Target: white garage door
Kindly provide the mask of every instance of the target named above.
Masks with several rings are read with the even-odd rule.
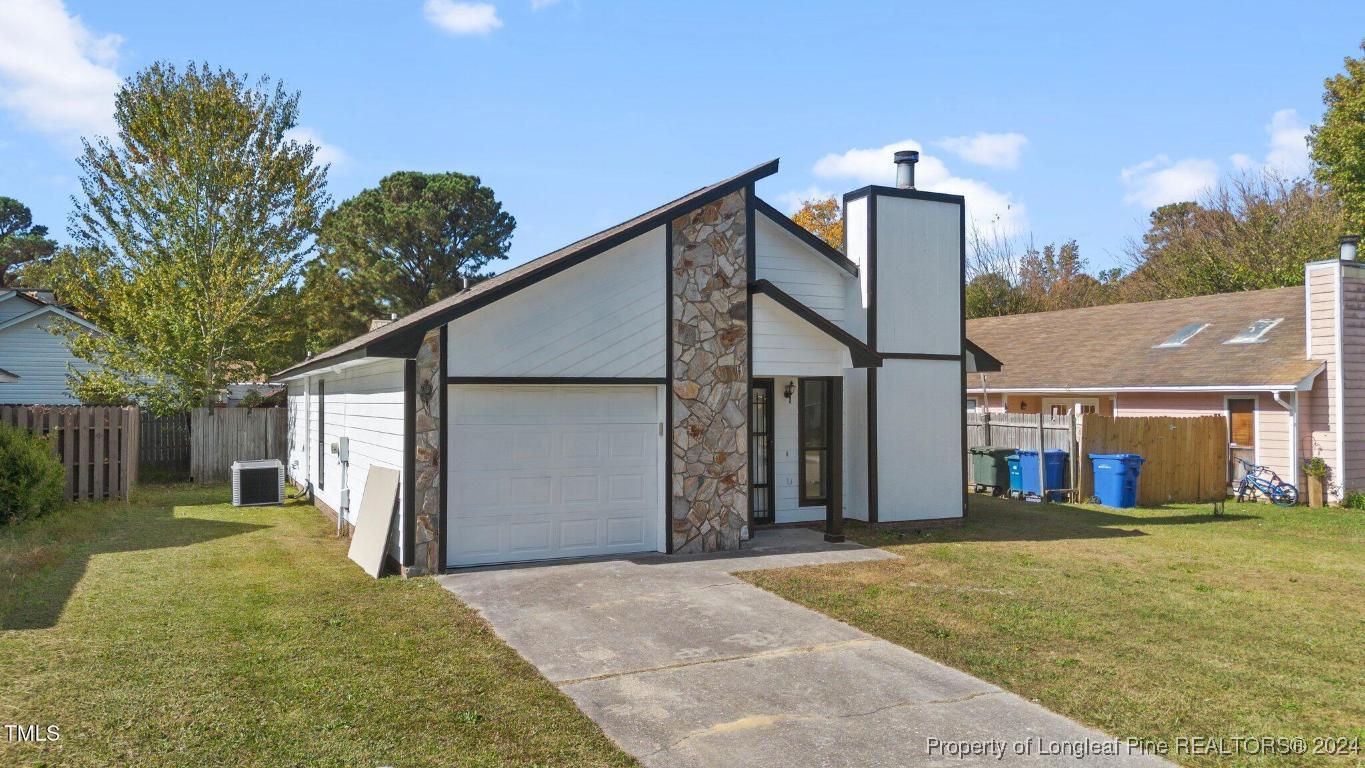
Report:
[[[526,386],[450,385],[449,486],[447,541],[448,565],[459,566],[657,550],[661,513],[659,388],[651,386]]]

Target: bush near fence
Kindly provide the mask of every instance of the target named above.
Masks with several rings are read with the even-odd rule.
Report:
[[[67,500],[127,499],[136,484],[138,473],[139,416],[137,407],[71,406],[24,406],[0,405],[0,422],[48,438],[54,454],[60,457],[66,475],[64,492]]]

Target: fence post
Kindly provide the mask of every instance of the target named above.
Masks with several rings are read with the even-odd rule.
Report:
[[[992,445],[991,438],[991,422],[990,413],[987,411],[982,411],[981,417],[982,421],[983,437],[983,443],[988,446]]]
[[[1038,414],[1037,421],[1038,455],[1038,475],[1039,481],[1040,501],[1047,501],[1048,497],[1045,481],[1046,476],[1045,467],[1045,438],[1044,425],[1045,417],[1041,410]]]
[[[1077,501],[1081,501],[1079,487],[1080,462],[1079,449],[1077,442],[1077,414],[1074,406],[1068,413],[1069,418],[1068,425],[1068,454],[1070,458],[1069,476],[1070,484],[1076,489]]]

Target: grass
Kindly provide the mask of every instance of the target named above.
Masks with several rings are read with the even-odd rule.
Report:
[[[130,504],[89,504],[0,530],[0,723],[59,725],[60,740],[41,745],[0,739],[0,765],[123,766],[439,766],[634,765],[562,695],[493,634],[485,622],[432,580],[370,579],[346,559],[345,542],[333,538],[325,520],[307,505],[237,509],[223,503],[227,489],[173,486],[145,490]]]
[[[1164,740],[1173,746],[1178,736],[1356,737],[1365,750],[1365,515],[1357,511],[1228,504],[1226,516],[1212,517],[1209,504],[1120,511],[1088,506],[1038,505],[973,495],[965,527],[920,533],[848,526],[849,538],[899,554],[895,560],[746,573],[750,582],[1037,701],[1058,712],[1118,736]],[[1362,753],[1338,757],[1170,755],[1186,765],[1361,765]]]

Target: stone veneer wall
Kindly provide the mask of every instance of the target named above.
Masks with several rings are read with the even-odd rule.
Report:
[[[740,190],[670,222],[671,232],[672,413],[670,457],[671,529],[673,552],[680,553],[737,549],[748,534],[749,477],[748,462],[749,357],[746,190]]]
[[[440,466],[441,397],[444,384],[441,375],[441,334],[439,328],[426,333],[416,358],[415,478],[414,482],[415,538],[413,565],[404,569],[405,577],[439,573],[442,565],[439,561],[440,511],[440,496],[442,489]],[[430,396],[424,400],[424,392]]]

